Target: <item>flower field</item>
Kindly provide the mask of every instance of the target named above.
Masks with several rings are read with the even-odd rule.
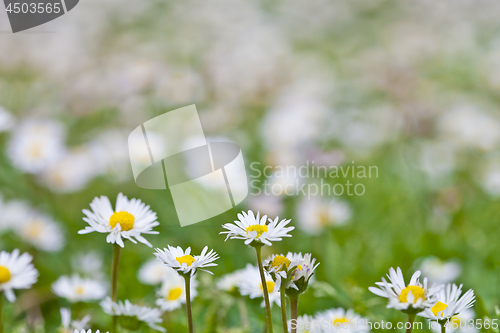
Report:
[[[175,1],[83,0],[69,14],[27,33],[0,35],[0,333],[149,332],[261,333],[402,332],[499,332],[500,313],[500,111],[500,3],[493,0],[430,1],[360,0],[261,1],[239,0]],[[232,209],[201,222],[182,227],[171,190],[143,189],[135,183],[129,153],[134,150],[136,159],[149,161],[151,153],[129,145],[128,134],[151,118],[195,103],[207,142],[229,141],[240,146],[247,174],[248,197]],[[154,144],[171,144],[153,136]],[[197,170],[194,161],[186,169]]]

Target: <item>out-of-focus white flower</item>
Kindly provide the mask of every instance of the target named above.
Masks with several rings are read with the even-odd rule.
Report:
[[[430,308],[426,308],[423,312],[419,313],[420,316],[433,320],[445,320],[450,319],[455,315],[459,314],[463,311],[472,307],[475,301],[474,293],[472,289],[468,290],[465,294],[462,295],[462,285],[459,286],[447,284],[445,288],[441,289],[437,296],[437,303]]]
[[[347,333],[364,332],[368,332],[369,328],[359,322],[367,322],[367,320],[354,312],[352,309],[348,309],[347,311],[342,308],[338,308],[336,309],[332,309],[316,314],[316,320],[324,324],[328,324],[322,327],[322,332],[329,333],[336,333],[340,332]]]
[[[29,289],[33,284],[37,282],[38,276],[38,272],[32,263],[32,256],[27,253],[20,254],[20,250],[16,249],[11,253],[9,253],[4,251],[0,252],[0,291],[2,291],[9,302],[14,302],[16,298],[13,289]]]
[[[287,233],[295,228],[293,227],[286,227],[290,222],[292,220],[283,220],[278,223],[279,219],[277,216],[274,220],[269,219],[269,223],[267,223],[267,216],[260,217],[260,212],[255,216],[253,212],[249,210],[248,213],[243,212],[237,215],[239,220],[233,223],[235,224],[227,223],[222,226],[229,231],[220,232],[220,234],[227,234],[226,241],[228,238],[235,239],[243,239],[246,245],[251,245],[251,243],[255,241],[270,246],[272,245],[271,241],[281,241],[283,237],[292,237]]]
[[[44,251],[59,251],[64,246],[65,240],[62,230],[59,224],[54,221],[51,217],[35,210],[28,209],[19,220],[12,224],[16,233],[23,241],[27,242],[38,249]]]
[[[151,259],[141,266],[138,272],[137,276],[140,282],[150,285],[158,285],[172,276],[179,275],[176,271],[157,259]]]
[[[15,120],[13,116],[4,108],[0,106],[0,132],[7,131],[11,129],[14,125],[15,124]]]
[[[296,172],[289,170],[285,167],[280,166],[275,172],[273,172],[267,181],[266,187],[264,187],[264,194],[270,194],[276,196],[292,196],[296,194],[297,189],[301,186],[304,181]]]
[[[262,133],[264,140],[270,151],[277,151],[288,150],[313,141],[319,137],[318,133],[321,133],[325,125],[325,120],[328,114],[328,108],[324,105],[316,97],[303,94],[298,94],[294,91],[286,91],[267,115],[263,122]]]
[[[2,210],[2,215],[0,218],[1,223],[0,224],[0,230],[4,229],[9,229],[13,228],[15,224],[19,223],[19,221],[25,220],[28,212],[32,212],[32,208],[26,203],[22,201],[16,200],[11,200],[13,201],[3,202],[1,206]]]
[[[176,272],[169,277],[170,278],[163,281],[161,288],[157,293],[158,298],[156,301],[156,305],[160,307],[162,311],[171,311],[180,307],[186,302],[185,283],[184,278]],[[191,299],[192,301],[197,294],[196,288],[197,286],[197,281],[194,276],[190,283],[190,293]]]
[[[312,235],[317,235],[326,227],[332,226],[335,227],[343,226],[348,222],[352,215],[352,211],[348,203],[340,200],[332,199],[326,200],[316,196],[309,198],[303,198],[297,207],[298,224],[301,229],[305,232]]]
[[[479,184],[483,189],[487,193],[491,196],[496,198],[500,196],[500,164],[497,160],[496,162],[487,163],[484,170],[480,176],[478,180]]]
[[[259,268],[250,264],[246,264],[248,265],[241,271],[241,278],[238,287],[241,295],[246,296],[248,295],[251,299],[262,297],[264,297],[262,284],[260,276]],[[274,302],[280,307],[280,288],[279,281],[274,282],[271,276],[266,272],[264,272],[265,276],[267,289],[269,294],[269,300],[271,304]],[[265,306],[265,301],[263,300],[261,304],[261,308]]]
[[[431,141],[423,144],[420,148],[420,167],[432,181],[439,180],[454,171],[456,164],[455,160],[456,150],[454,145],[447,141]]]
[[[441,283],[445,284],[453,281],[459,277],[462,271],[461,265],[455,261],[443,261],[438,258],[433,256],[430,256],[423,259],[419,266],[419,268],[424,276],[428,278],[429,282],[437,283]]]
[[[19,124],[13,131],[7,150],[7,154],[16,168],[28,173],[39,173],[43,171],[62,156],[65,150],[64,143],[64,130],[61,124],[52,120],[38,119],[28,119]]]
[[[41,176],[42,181],[54,192],[63,193],[70,193],[83,189],[88,183],[99,171],[94,160],[93,155],[89,149],[85,147],[81,147],[81,148],[73,150],[67,153],[45,170]]]
[[[99,280],[86,278],[82,278],[76,275],[70,277],[66,276],[62,276],[52,284],[52,290],[57,296],[65,298],[73,303],[78,302],[89,302],[101,300],[106,295],[107,287],[105,283]]]
[[[102,271],[103,261],[101,255],[97,252],[93,251],[89,251],[84,253],[78,253],[72,258],[71,265],[73,270],[82,274],[89,277],[91,276],[95,277],[101,277],[102,274],[101,269]]]
[[[217,288],[220,290],[225,291],[229,293],[234,293],[238,292],[239,285],[242,278],[242,276],[243,270],[239,270],[223,275],[217,282]]]
[[[129,175],[131,175],[130,166],[130,160],[128,148],[128,131],[117,129],[113,129],[104,132],[100,134],[89,143],[90,148],[94,155],[94,161],[100,173],[108,173],[108,175],[119,181],[125,179]]]
[[[398,136],[401,130],[403,123],[401,115],[390,106],[382,105],[366,110],[350,110],[341,114],[337,114],[335,121],[329,131],[336,137],[354,154],[363,156],[368,154],[387,143],[395,140]]]
[[[288,328],[290,332],[292,328],[295,328],[297,333],[321,333],[321,322],[320,322],[313,317],[306,315],[302,315],[304,316],[299,316],[296,321],[288,320]]]
[[[261,212],[266,215],[271,217],[275,217],[281,214],[283,210],[283,199],[281,196],[269,195],[262,195],[255,196],[250,196],[248,199],[248,205],[251,211],[256,211]]]
[[[464,105],[446,112],[439,120],[438,125],[442,135],[452,140],[462,147],[466,147],[477,148],[483,150],[490,151],[498,147],[500,143],[500,122],[497,118],[493,117],[474,106],[468,105]]]
[[[166,332],[166,329],[158,325],[158,324],[162,323],[161,315],[161,311],[156,308],[152,308],[145,306],[140,306],[132,304],[130,301],[126,300],[123,302],[119,301],[114,303],[109,296],[100,303],[100,304],[104,312],[112,316],[125,317],[129,317],[138,321],[140,325],[142,322],[151,328],[162,332]],[[123,321],[119,321],[122,326],[124,325]]]
[[[71,320],[71,313],[70,309],[65,308],[61,308],[60,310],[61,316],[61,325],[62,330],[58,331],[58,333],[71,333],[73,329],[74,330],[80,331],[85,329],[91,319],[91,316],[89,315],[86,316],[80,320]]]
[[[382,278],[382,282],[378,282],[376,283],[378,287],[369,287],[369,290],[376,295],[389,299],[389,303],[386,308],[393,308],[399,310],[408,310],[413,309],[419,312],[434,305],[437,301],[436,297],[443,286],[439,285],[428,288],[427,278],[424,277],[423,284],[419,282],[419,279],[421,272],[417,271],[413,274],[408,285],[406,285],[401,269],[398,267],[396,271],[391,267],[388,274],[389,282]]]
[[[115,210],[114,210],[108,197],[104,196],[94,198],[90,205],[92,212],[84,208],[83,213],[87,216],[82,219],[90,225],[84,229],[79,231],[79,234],[84,234],[96,231],[100,233],[108,233],[106,240],[108,243],[117,244],[124,248],[123,238],[134,243],[138,241],[151,247],[153,246],[140,234],[159,234],[151,228],[158,226],[157,217],[156,213],[151,210],[150,206],[146,205],[139,199],[129,199],[120,192],[117,198]]]
[[[211,267],[218,265],[212,262],[220,258],[218,256],[213,250],[208,251],[208,247],[204,247],[200,255],[196,256],[191,256],[191,249],[189,246],[185,251],[180,247],[173,247],[168,244],[168,248],[161,250],[157,248],[154,254],[157,258],[159,260],[167,265],[181,274],[190,274],[192,277],[196,272],[199,269],[208,273],[213,274],[213,273],[203,268]]]

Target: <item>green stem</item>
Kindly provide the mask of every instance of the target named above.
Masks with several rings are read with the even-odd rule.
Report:
[[[408,323],[410,323],[410,327],[406,329],[406,333],[411,333],[413,328],[413,323],[416,315],[414,314],[408,314]]]
[[[2,313],[3,307],[3,293],[0,293],[0,333],[3,333],[3,311]]]
[[[441,331],[442,333],[446,333],[446,328],[444,323],[441,323]]]
[[[262,257],[261,253],[262,245],[256,245],[258,246],[254,246],[256,250],[259,269],[264,297],[266,309],[266,317],[267,329],[267,333],[273,333],[272,320],[272,315],[270,303],[269,299],[269,295],[262,262]]]
[[[291,328],[291,333],[296,333],[297,329],[296,324],[297,326],[298,308],[298,297],[294,298],[288,298],[290,299],[291,309],[291,318],[292,326],[291,324],[292,330]]]
[[[245,301],[242,297],[238,297],[237,300],[238,305],[240,314],[242,327],[243,327],[245,331],[247,331],[249,327],[249,321],[248,314],[246,306]]]
[[[192,312],[191,308],[190,291],[190,281],[191,277],[189,273],[184,275],[185,282],[186,302],[186,303],[188,322],[189,333],[193,333],[193,327]]]
[[[121,252],[121,247],[117,244],[113,244],[113,248],[112,271],[112,300],[113,302],[117,302],[117,298],[118,298],[117,294],[118,276],[119,261]],[[117,331],[117,316],[112,316],[112,333],[116,333]]]
[[[286,310],[286,305],[285,288],[283,284],[282,284],[280,288],[280,293],[281,309],[282,321],[283,327],[283,331],[284,333],[288,333],[287,317]]]

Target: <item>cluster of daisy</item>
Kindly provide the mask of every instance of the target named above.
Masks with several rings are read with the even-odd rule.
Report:
[[[405,281],[401,270],[398,266],[397,270],[391,267],[387,276],[388,281],[383,277],[381,282],[377,282],[377,287],[370,287],[369,290],[373,293],[389,300],[387,307],[399,310],[408,315],[408,321],[412,323],[416,315],[438,322],[442,327],[444,333],[446,325],[451,321],[459,320],[459,316],[472,307],[475,301],[474,291],[470,289],[462,295],[462,285],[458,286],[454,284],[439,284],[429,285],[426,277],[421,283],[420,278],[421,272],[417,271],[413,274],[408,285]]]
[[[115,148],[126,146],[127,131],[121,130],[113,130],[105,131],[101,135],[93,136],[93,139],[78,146],[68,147],[65,142],[67,130],[63,123],[56,120],[38,116],[29,117],[17,120],[9,113],[0,107],[0,131],[2,130],[2,115],[10,119],[4,119],[4,124],[9,126],[4,130],[11,131],[10,139],[6,148],[7,156],[14,167],[23,173],[32,174],[38,183],[45,186],[50,190],[56,193],[71,193],[83,190],[95,177],[112,171],[116,174],[123,174],[122,170],[117,170],[116,163],[121,169],[128,160],[127,154],[117,153]]]
[[[291,306],[291,320],[297,320],[298,306],[298,297],[305,292],[317,266],[316,260],[312,258],[310,254],[293,253],[272,255],[263,263],[262,256],[262,246],[272,246],[272,242],[281,241],[283,237],[292,237],[288,233],[295,228],[287,225],[291,222],[285,219],[280,221],[277,216],[274,220],[249,211],[237,215],[239,219],[233,223],[224,224],[223,228],[227,230],[220,233],[227,235],[226,239],[242,239],[246,245],[252,246],[256,250],[257,258],[257,266],[248,265],[243,269],[223,277],[218,283],[219,288],[231,293],[238,293],[242,295],[247,295],[251,298],[264,297],[262,304],[266,309],[266,326],[267,332],[273,332],[271,304],[275,303],[281,307],[281,311],[284,333],[288,332],[286,301],[287,296]]]

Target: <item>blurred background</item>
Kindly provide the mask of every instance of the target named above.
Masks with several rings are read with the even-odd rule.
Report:
[[[367,291],[393,266],[400,266],[407,277],[418,267],[433,281],[454,281],[475,290],[478,300],[474,309],[477,317],[496,317],[495,307],[499,300],[500,166],[500,2],[492,0],[414,1],[376,0],[272,0],[266,1],[236,0],[180,1],[82,0],[74,10],[53,22],[22,34],[0,33],[0,250],[12,251],[15,247],[32,254],[41,278],[32,290],[18,293],[19,301],[6,307],[6,332],[54,332],[61,323],[59,308],[70,304],[51,293],[51,284],[61,275],[81,274],[110,280],[111,248],[102,234],[77,235],[85,226],[82,212],[95,196],[108,195],[114,204],[118,193],[141,199],[158,213],[160,234],[147,237],[156,248],[168,245],[192,246],[197,253],[207,244],[221,255],[214,277],[201,274],[194,310],[197,330],[209,332],[238,332],[239,318],[230,297],[216,290],[216,278],[255,261],[253,250],[237,240],[224,242],[221,225],[234,220],[241,209],[254,209],[273,217],[292,218],[294,236],[265,249],[266,254],[285,252],[309,252],[321,262],[312,288],[301,298],[299,314],[311,314],[334,307],[351,308],[372,320],[404,321],[402,314],[385,309],[386,302]],[[259,195],[254,187],[246,200],[234,209],[202,223],[181,228],[168,191],[143,190],[134,184],[127,148],[127,134],[145,121],[166,112],[195,102],[207,137],[225,138],[241,146],[250,177],[258,173],[249,166],[256,161],[256,168],[306,165],[308,161],[323,166],[377,166],[378,177],[362,178],[349,176],[323,179],[330,185],[349,181],[365,185],[364,195],[326,195],[307,198],[299,193]],[[122,256],[119,280],[119,298],[154,306],[155,288],[138,282],[138,267],[152,257],[153,250],[143,245],[127,244]],[[92,328],[109,328],[109,319],[96,304],[72,304],[75,318],[92,313]],[[262,332],[263,316],[259,300],[248,300],[252,332]],[[167,327],[171,333],[187,331],[183,309],[168,314]],[[264,181],[296,184],[287,173],[259,176],[258,188]],[[82,261],[82,254],[94,254],[93,260]],[[10,30],[7,21],[1,21],[2,31]],[[320,179],[299,179],[306,184]],[[279,323],[278,307],[274,319]]]

